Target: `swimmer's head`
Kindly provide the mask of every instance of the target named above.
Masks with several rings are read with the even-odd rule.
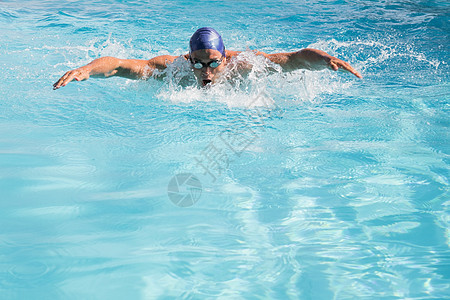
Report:
[[[215,83],[224,69],[226,64],[225,48],[220,34],[212,28],[204,27],[197,30],[190,39],[190,48],[189,59],[198,82],[202,86],[206,86]]]
[[[225,49],[223,41],[221,36],[215,29],[208,27],[204,27],[197,30],[192,36],[190,40],[190,53],[191,53],[197,50],[210,49],[219,51],[225,57]]]

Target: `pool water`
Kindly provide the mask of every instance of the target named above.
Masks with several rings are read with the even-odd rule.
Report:
[[[450,7],[447,1],[102,1],[0,1],[0,109],[0,299],[444,299],[450,294],[449,207],[450,87],[449,83]],[[134,81],[121,78],[97,79],[72,83],[54,92],[51,85],[65,72],[103,56],[145,59],[164,54],[186,54],[190,35],[201,26],[212,26],[222,34],[227,50],[257,49],[269,53],[294,51],[307,47],[318,48],[347,61],[364,75],[362,80],[344,72],[320,71],[270,72],[267,62],[247,51],[240,57],[255,65],[248,77],[220,83],[208,89],[177,85],[187,70],[172,68],[165,80]]]

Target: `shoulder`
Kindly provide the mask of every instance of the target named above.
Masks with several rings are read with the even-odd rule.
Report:
[[[164,69],[168,66],[166,65],[173,63],[175,59],[176,59],[181,56],[164,55],[160,55],[162,56],[157,56],[147,61],[147,65],[152,68],[163,69]]]
[[[243,52],[241,51],[236,51],[226,50],[226,53],[227,59],[234,57]],[[270,58],[270,56],[276,55],[278,54],[268,54],[261,51],[255,50],[249,50],[252,52],[256,55],[261,55],[267,58]]]
[[[238,55],[242,52],[240,51],[235,51],[229,50],[225,50],[226,58],[229,59]]]

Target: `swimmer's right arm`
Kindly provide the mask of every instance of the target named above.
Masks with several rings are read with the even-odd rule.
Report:
[[[172,63],[177,56],[164,55],[162,56],[158,56],[149,60],[125,59],[120,59],[112,57],[104,57],[96,59],[86,65],[76,69],[66,72],[57,82],[53,84],[53,89],[55,90],[67,85],[70,82],[74,80],[79,81],[86,80],[90,77],[96,77],[105,78],[113,76],[118,76],[133,79],[139,79],[151,76],[155,70],[164,70],[167,66],[167,64]]]

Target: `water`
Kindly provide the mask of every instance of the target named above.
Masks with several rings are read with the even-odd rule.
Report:
[[[0,6],[0,83],[1,107],[0,162],[0,299],[204,299],[443,299],[450,293],[449,226],[449,24],[450,5],[444,1],[108,1],[1,1]],[[148,59],[157,55],[186,53],[189,36],[200,26],[213,26],[222,34],[228,50],[257,49],[268,53],[294,51],[306,47],[318,48],[349,62],[364,75],[363,81],[344,73],[298,71],[288,74],[268,73],[264,62],[246,52],[247,58],[255,61],[255,71],[245,80],[220,84],[209,90],[176,86],[176,76],[165,81],[130,81],[122,78],[92,79],[52,91],[52,84],[66,71],[102,56]],[[194,173],[202,184],[200,199],[191,207],[178,207],[171,202],[166,189],[174,174]],[[219,153],[222,167],[213,180],[196,162],[207,154]],[[235,153],[224,145],[222,137],[245,130],[247,145]],[[253,102],[261,95],[268,107]]]

